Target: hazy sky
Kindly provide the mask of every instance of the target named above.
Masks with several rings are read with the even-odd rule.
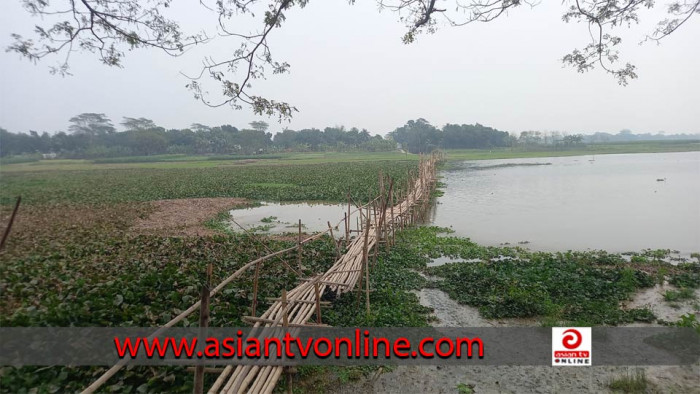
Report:
[[[271,41],[274,58],[291,63],[291,74],[276,75],[255,84],[256,92],[270,98],[287,101],[300,109],[289,124],[266,118],[272,131],[341,125],[366,128],[373,133],[384,134],[412,119],[423,117],[438,127],[446,123],[479,123],[513,132],[528,130],[579,132],[616,131],[627,127],[635,132],[700,133],[700,44],[700,17],[696,16],[659,46],[653,43],[637,45],[664,15],[661,8],[642,15],[644,24],[624,32],[623,59],[635,63],[640,78],[621,88],[612,77],[597,70],[582,75],[560,63],[561,56],[586,43],[588,34],[586,26],[561,22],[562,4],[548,1],[534,8],[522,7],[495,22],[457,28],[443,27],[435,35],[421,35],[415,44],[405,45],[400,40],[406,30],[396,14],[386,11],[379,13],[375,1],[362,0],[351,6],[344,0],[318,0],[290,13],[281,30],[274,31]],[[104,112],[117,124],[123,116],[146,117],[167,128],[183,128],[195,122],[213,126],[223,124],[243,127],[257,118],[248,110],[237,111],[227,107],[211,109],[196,101],[184,86],[188,81],[179,72],[196,73],[205,54],[222,59],[237,47],[223,37],[176,59],[152,50],[128,51],[123,70],[104,66],[91,54],[73,54],[71,66],[74,76],[64,78],[48,74],[48,68],[60,59],[47,57],[36,65],[3,50],[10,42],[9,33],[29,34],[39,19],[31,18],[18,0],[3,0],[0,15],[0,126],[12,131],[65,131],[70,117],[83,112]],[[212,30],[214,21],[195,1],[189,6],[180,5],[173,14],[190,26]]]

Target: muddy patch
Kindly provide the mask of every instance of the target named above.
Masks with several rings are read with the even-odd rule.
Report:
[[[219,212],[239,206],[247,204],[247,200],[238,198],[194,198],[190,199],[159,200],[151,202],[152,211],[146,219],[138,219],[132,228],[135,232],[175,236],[198,236],[213,235],[215,231],[204,226],[206,221],[216,216]]]
[[[448,294],[438,289],[429,288],[425,288],[418,291],[419,302],[424,306],[434,309],[433,315],[437,320],[430,325],[437,327],[486,327],[539,326],[537,319],[499,319],[495,320],[482,318],[477,308],[467,305],[463,305],[450,298]]]
[[[677,300],[678,301],[667,301],[664,296],[668,292],[678,291],[679,289],[665,282],[663,285],[657,285],[651,288],[645,289],[639,292],[628,302],[623,305],[624,309],[645,308],[650,308],[657,318],[657,319],[669,322],[675,322],[679,320],[681,316],[690,313],[700,316],[700,289],[694,290],[694,298]],[[634,324],[640,326],[645,326],[648,324]]]

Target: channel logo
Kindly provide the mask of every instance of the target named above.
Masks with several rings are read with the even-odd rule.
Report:
[[[592,365],[592,340],[590,327],[552,327],[552,366],[588,366]]]

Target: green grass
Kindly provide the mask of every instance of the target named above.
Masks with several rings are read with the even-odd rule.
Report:
[[[416,163],[412,161],[374,161],[370,162],[340,163],[327,163],[322,166],[304,165],[195,168],[152,169],[144,168],[80,171],[57,171],[11,172],[2,174],[1,204],[12,204],[16,196],[21,195],[25,204],[86,203],[92,204],[202,197],[241,197],[255,200],[284,201],[316,200],[321,201],[345,201],[348,189],[355,200],[362,201],[378,193],[378,175],[380,171],[394,178],[398,186],[404,182],[409,171],[415,170]]]
[[[687,269],[676,273],[675,273],[670,276],[669,283],[681,288],[688,288],[695,289],[700,287],[700,257],[695,253],[691,255],[696,259],[696,263],[682,263],[678,265]]]
[[[694,299],[695,297],[693,289],[687,288],[682,288],[678,290],[667,290],[664,294],[664,300],[668,302],[673,302],[681,300],[685,300]]]
[[[632,393],[645,393],[649,384],[648,383],[643,369],[631,374],[625,375],[613,380],[609,383],[609,387],[613,392]]]
[[[37,162],[41,159],[41,155],[19,155],[21,156],[5,157],[0,158],[0,165],[6,165],[15,164],[28,163]]]
[[[459,383],[456,387],[458,393],[461,394],[474,394],[474,387],[471,385],[466,384],[462,383]]]

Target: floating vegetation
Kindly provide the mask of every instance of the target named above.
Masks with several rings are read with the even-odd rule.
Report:
[[[377,175],[380,171],[396,180],[397,187],[404,184],[409,172],[416,169],[416,161],[371,161],[373,162],[327,163],[323,165],[246,166],[233,169],[224,167],[194,168],[163,168],[96,169],[85,171],[2,172],[3,186],[0,190],[0,204],[10,205],[14,202],[17,195],[23,195],[23,204],[51,203],[82,203],[95,204],[200,197],[240,197],[254,200],[277,201],[334,201],[345,202],[348,190],[355,201],[362,202],[379,193]]]
[[[106,326],[152,327],[162,325],[198,299],[208,263],[213,263],[213,282],[218,283],[244,263],[266,253],[266,247],[278,250],[295,245],[294,241],[268,239],[262,244],[259,239],[242,234],[227,234],[203,237],[167,237],[156,235],[132,235],[127,231],[135,219],[148,213],[147,204],[130,204],[93,207],[64,206],[60,209],[28,205],[23,207],[22,217],[0,259],[0,327],[45,326],[77,327]],[[22,368],[0,367],[0,386],[3,392],[27,392],[30,387],[38,392],[74,392],[82,390],[107,368],[101,367],[79,367]],[[145,367],[134,367],[122,371],[105,386],[106,391],[129,392],[193,392],[191,375],[182,367],[166,367],[155,370]],[[252,297],[252,275],[245,275],[218,295],[210,317],[212,326],[242,326],[241,316],[248,314]],[[259,308],[267,307],[265,297],[277,297],[282,289],[293,287],[297,282],[297,277],[286,269],[280,260],[273,259],[263,267],[266,280],[259,282]],[[335,261],[335,245],[327,237],[313,242],[303,249],[305,276],[324,271]],[[195,314],[179,326],[196,326],[198,322]]]
[[[623,256],[600,251],[554,253],[530,251],[519,247],[483,247],[467,239],[448,236],[449,230],[435,227],[423,227],[404,231],[401,235],[402,244],[411,251],[406,255],[420,256],[427,263],[438,256],[449,256],[469,261],[448,263],[440,266],[427,268],[427,273],[444,279],[431,284],[447,293],[458,302],[478,307],[481,314],[487,318],[539,317],[547,320],[586,325],[616,325],[635,321],[650,322],[655,320],[654,314],[647,308],[624,310],[620,308],[620,302],[628,299],[638,290],[654,286],[659,279],[653,274],[663,268],[673,277],[685,278],[699,268],[697,263],[685,263],[677,266],[650,258],[646,263],[629,263]]]

